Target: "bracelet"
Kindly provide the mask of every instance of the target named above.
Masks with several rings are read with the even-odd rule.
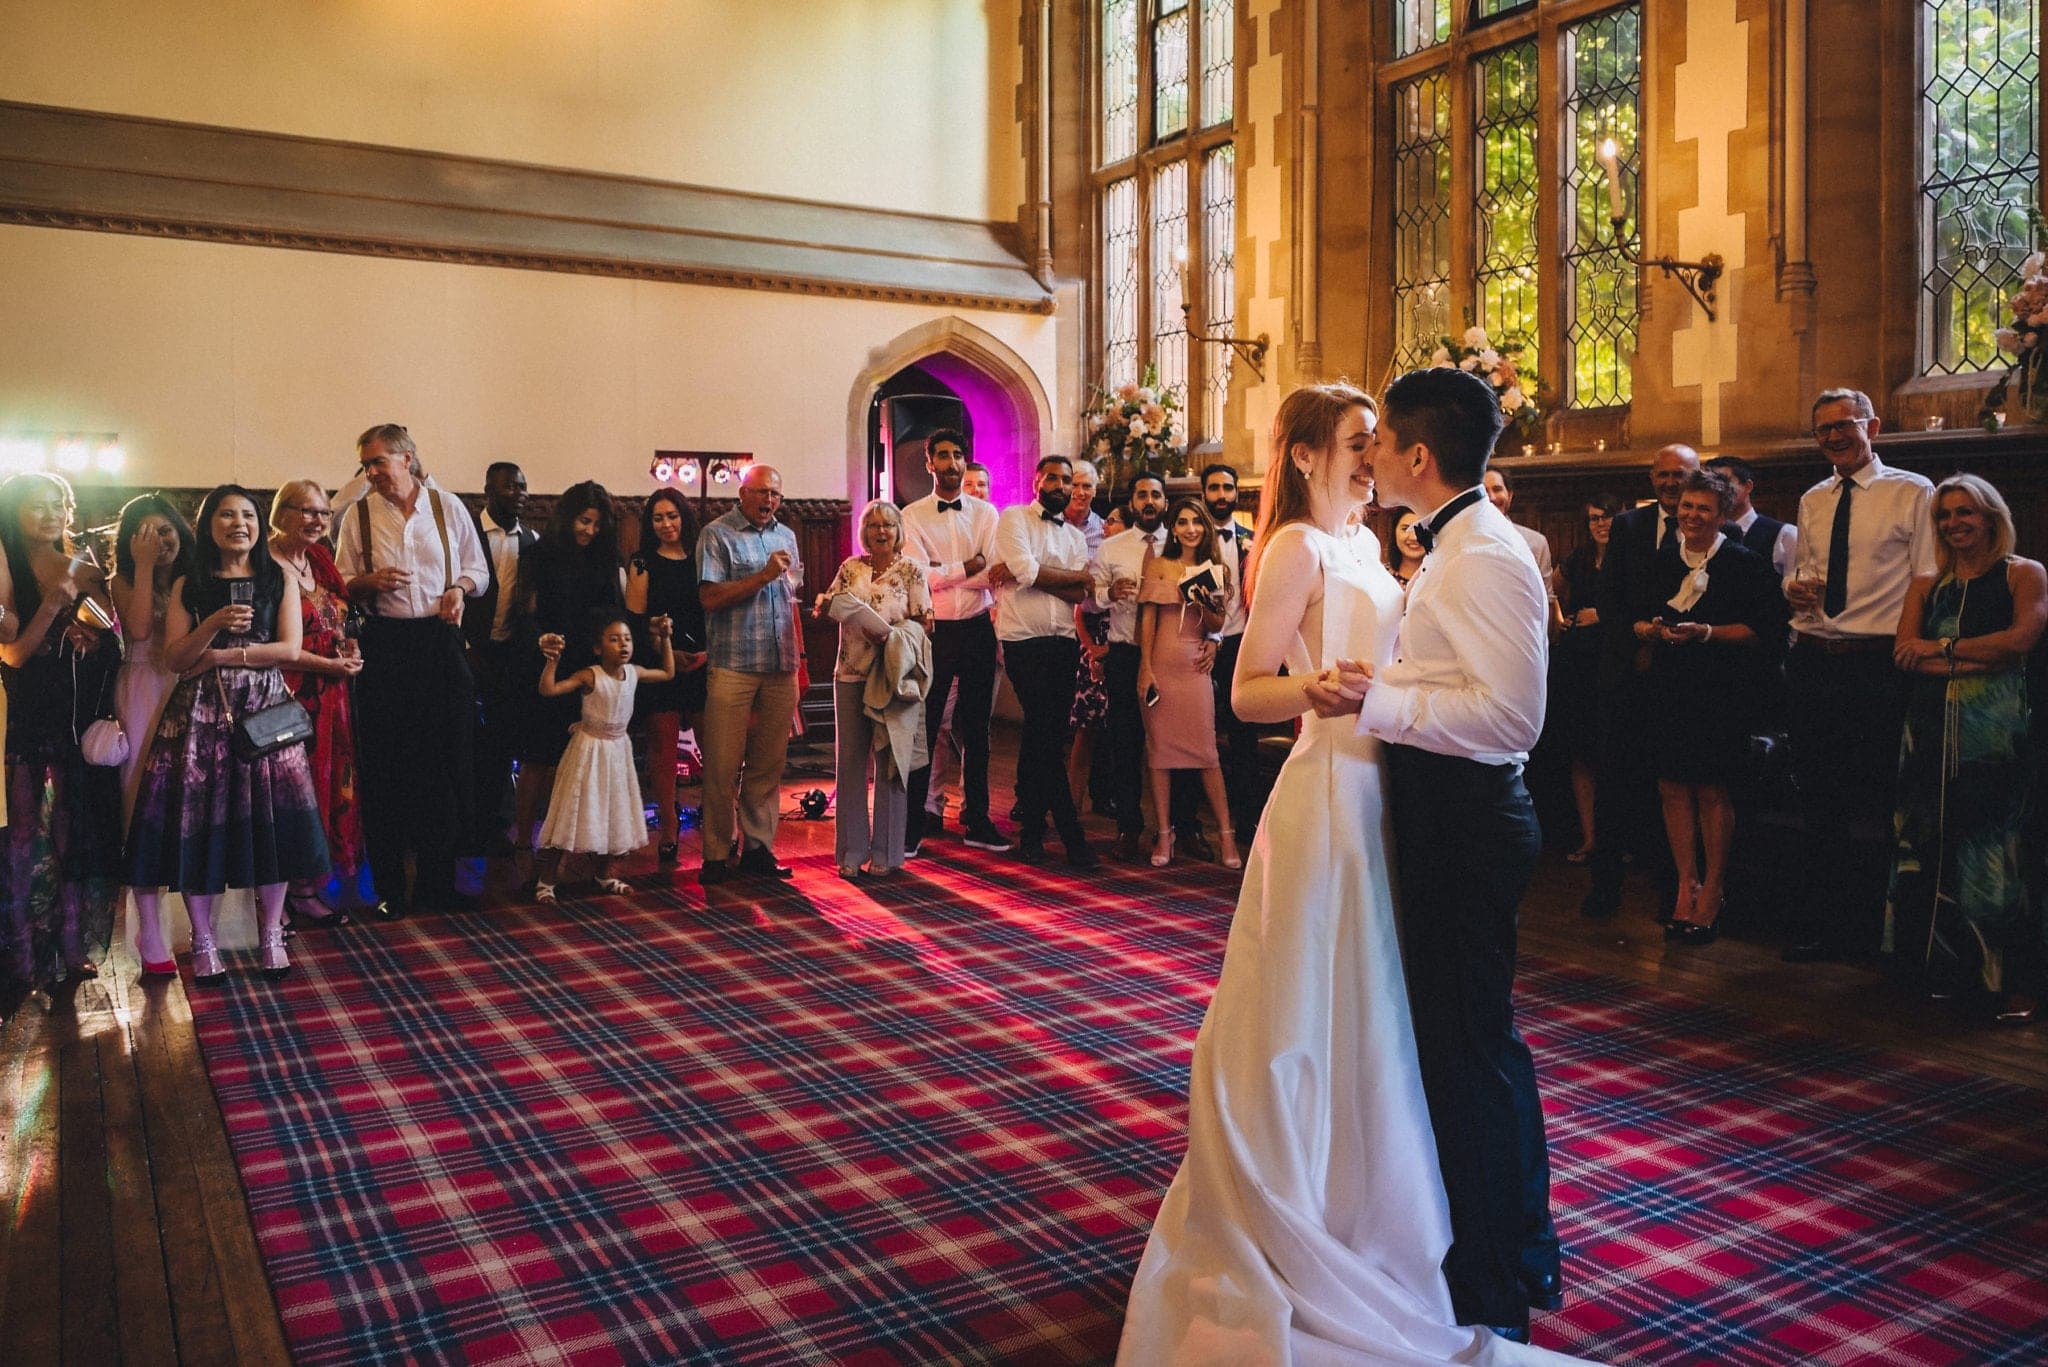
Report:
[[[1704,624],[1705,633],[1701,639],[1702,644],[1711,641],[1713,633],[1713,624]]]
[[[245,669],[248,665],[247,645],[240,648],[240,663]]]
[[[1949,661],[1952,666],[1956,663],[1956,656],[1955,651],[1957,637],[1950,636],[1941,639],[1940,647],[1943,658]]]

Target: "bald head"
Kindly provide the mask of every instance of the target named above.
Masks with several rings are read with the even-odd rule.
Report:
[[[1698,452],[1689,446],[1674,443],[1660,448],[1654,455],[1651,467],[1651,479],[1657,500],[1666,511],[1675,513],[1688,477],[1701,468]]]
[[[764,528],[774,521],[783,500],[781,475],[774,467],[756,464],[749,467],[740,482],[738,500],[741,513],[754,526]]]

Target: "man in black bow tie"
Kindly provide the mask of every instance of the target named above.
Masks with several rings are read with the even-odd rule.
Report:
[[[1092,868],[1097,860],[1087,845],[1065,776],[1079,653],[1073,607],[1093,590],[1086,539],[1064,516],[1071,494],[1071,464],[1065,457],[1047,456],[1037,464],[1035,502],[1006,509],[997,523],[995,563],[987,573],[996,591],[996,629],[1003,646],[1004,665],[1024,715],[1018,763],[1018,855],[1030,863],[1043,859],[1044,824],[1049,815],[1060,834],[1070,866]]]
[[[1010,844],[988,819],[988,729],[996,679],[997,641],[991,616],[992,600],[986,570],[992,557],[998,514],[992,503],[964,491],[968,465],[966,439],[954,429],[938,429],[926,439],[926,465],[934,480],[934,492],[902,509],[906,555],[924,565],[937,619],[932,639],[932,677],[925,710],[929,754],[937,755],[951,697],[951,728],[961,755],[963,838],[976,848],[1004,851]],[[942,819],[928,818],[926,806],[932,770],[930,763],[909,775],[905,853],[914,854],[926,834],[936,834]]]

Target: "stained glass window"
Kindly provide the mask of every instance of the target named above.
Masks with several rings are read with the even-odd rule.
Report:
[[[1103,162],[1108,165],[1125,159],[1136,153],[1138,136],[1138,0],[1102,0],[1102,56]]]
[[[1206,330],[1212,336],[1231,336],[1234,322],[1235,172],[1234,146],[1226,143],[1205,156],[1202,176],[1203,266]],[[1227,347],[1212,347],[1204,394],[1203,433],[1212,436],[1222,433],[1229,387],[1232,353]]]
[[[1449,86],[1445,74],[1436,73],[1396,86],[1393,91],[1394,231],[1394,358],[1399,369],[1426,364],[1441,335],[1449,331],[1451,152]]]
[[[1233,116],[1234,88],[1234,0],[1202,0],[1202,70],[1201,123],[1204,128],[1228,122]]]
[[[1533,41],[1499,49],[1474,62],[1475,239],[1475,317],[1496,344],[1521,343],[1521,363],[1526,370],[1538,368],[1538,211],[1540,179],[1537,155],[1538,92],[1538,46]]]
[[[1451,0],[1393,0],[1394,52],[1396,56],[1403,56],[1446,42],[1450,36]]]
[[[1153,32],[1154,134],[1155,142],[1183,133],[1188,127],[1189,68],[1189,0],[1159,0],[1160,16],[1155,20]]]
[[[1923,364],[1927,373],[1957,373],[2008,365],[1993,334],[2006,323],[2003,300],[2018,283],[2018,267],[2032,249],[2031,209],[2039,201],[2039,16],[2036,0],[1922,0],[1922,161],[1920,195],[1922,271],[1921,315]]]
[[[1186,162],[1174,161],[1156,169],[1152,179],[1151,280],[1152,355],[1162,390],[1175,392],[1184,405],[1187,397],[1188,341],[1182,309],[1182,276],[1188,239],[1188,194]]]
[[[1126,178],[1109,184],[1103,197],[1104,220],[1103,269],[1105,369],[1105,383],[1112,388],[1124,382],[1135,382],[1138,377],[1138,254],[1139,236],[1136,179]]]
[[[1475,19],[1488,19],[1526,8],[1535,3],[1535,0],[1474,0],[1473,11]]]
[[[1563,286],[1564,399],[1574,407],[1626,404],[1631,396],[1638,318],[1637,271],[1615,241],[1609,179],[1602,158],[1603,144],[1612,143],[1629,242],[1637,235],[1640,15],[1632,8],[1607,13],[1565,29],[1565,125],[1570,141],[1566,151]]]

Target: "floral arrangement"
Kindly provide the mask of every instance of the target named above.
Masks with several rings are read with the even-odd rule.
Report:
[[[2048,254],[2037,250],[2022,263],[2019,274],[2021,286],[2006,302],[2012,317],[2011,326],[1998,329],[1994,335],[1999,347],[2017,359],[1987,395],[1978,415],[1982,423],[1989,431],[2000,427],[2002,410],[2013,378],[2018,377],[2020,403],[2034,422],[2048,418],[2048,383],[2044,383],[2043,367],[2048,364],[2048,347],[2041,344],[2048,332]]]
[[[1520,371],[1515,360],[1523,348],[1517,343],[1493,344],[1484,327],[1468,327],[1460,340],[1444,335],[1430,358],[1434,367],[1457,367],[1477,374],[1488,382],[1498,398],[1508,429],[1526,440],[1536,440],[1541,424],[1541,410],[1535,396],[1540,383],[1534,375]]]
[[[1085,417],[1087,455],[1097,464],[1104,491],[1119,490],[1139,472],[1170,476],[1188,473],[1186,449],[1187,431],[1177,394],[1159,387],[1156,369],[1148,365],[1140,382],[1127,382],[1113,391],[1096,389]]]

